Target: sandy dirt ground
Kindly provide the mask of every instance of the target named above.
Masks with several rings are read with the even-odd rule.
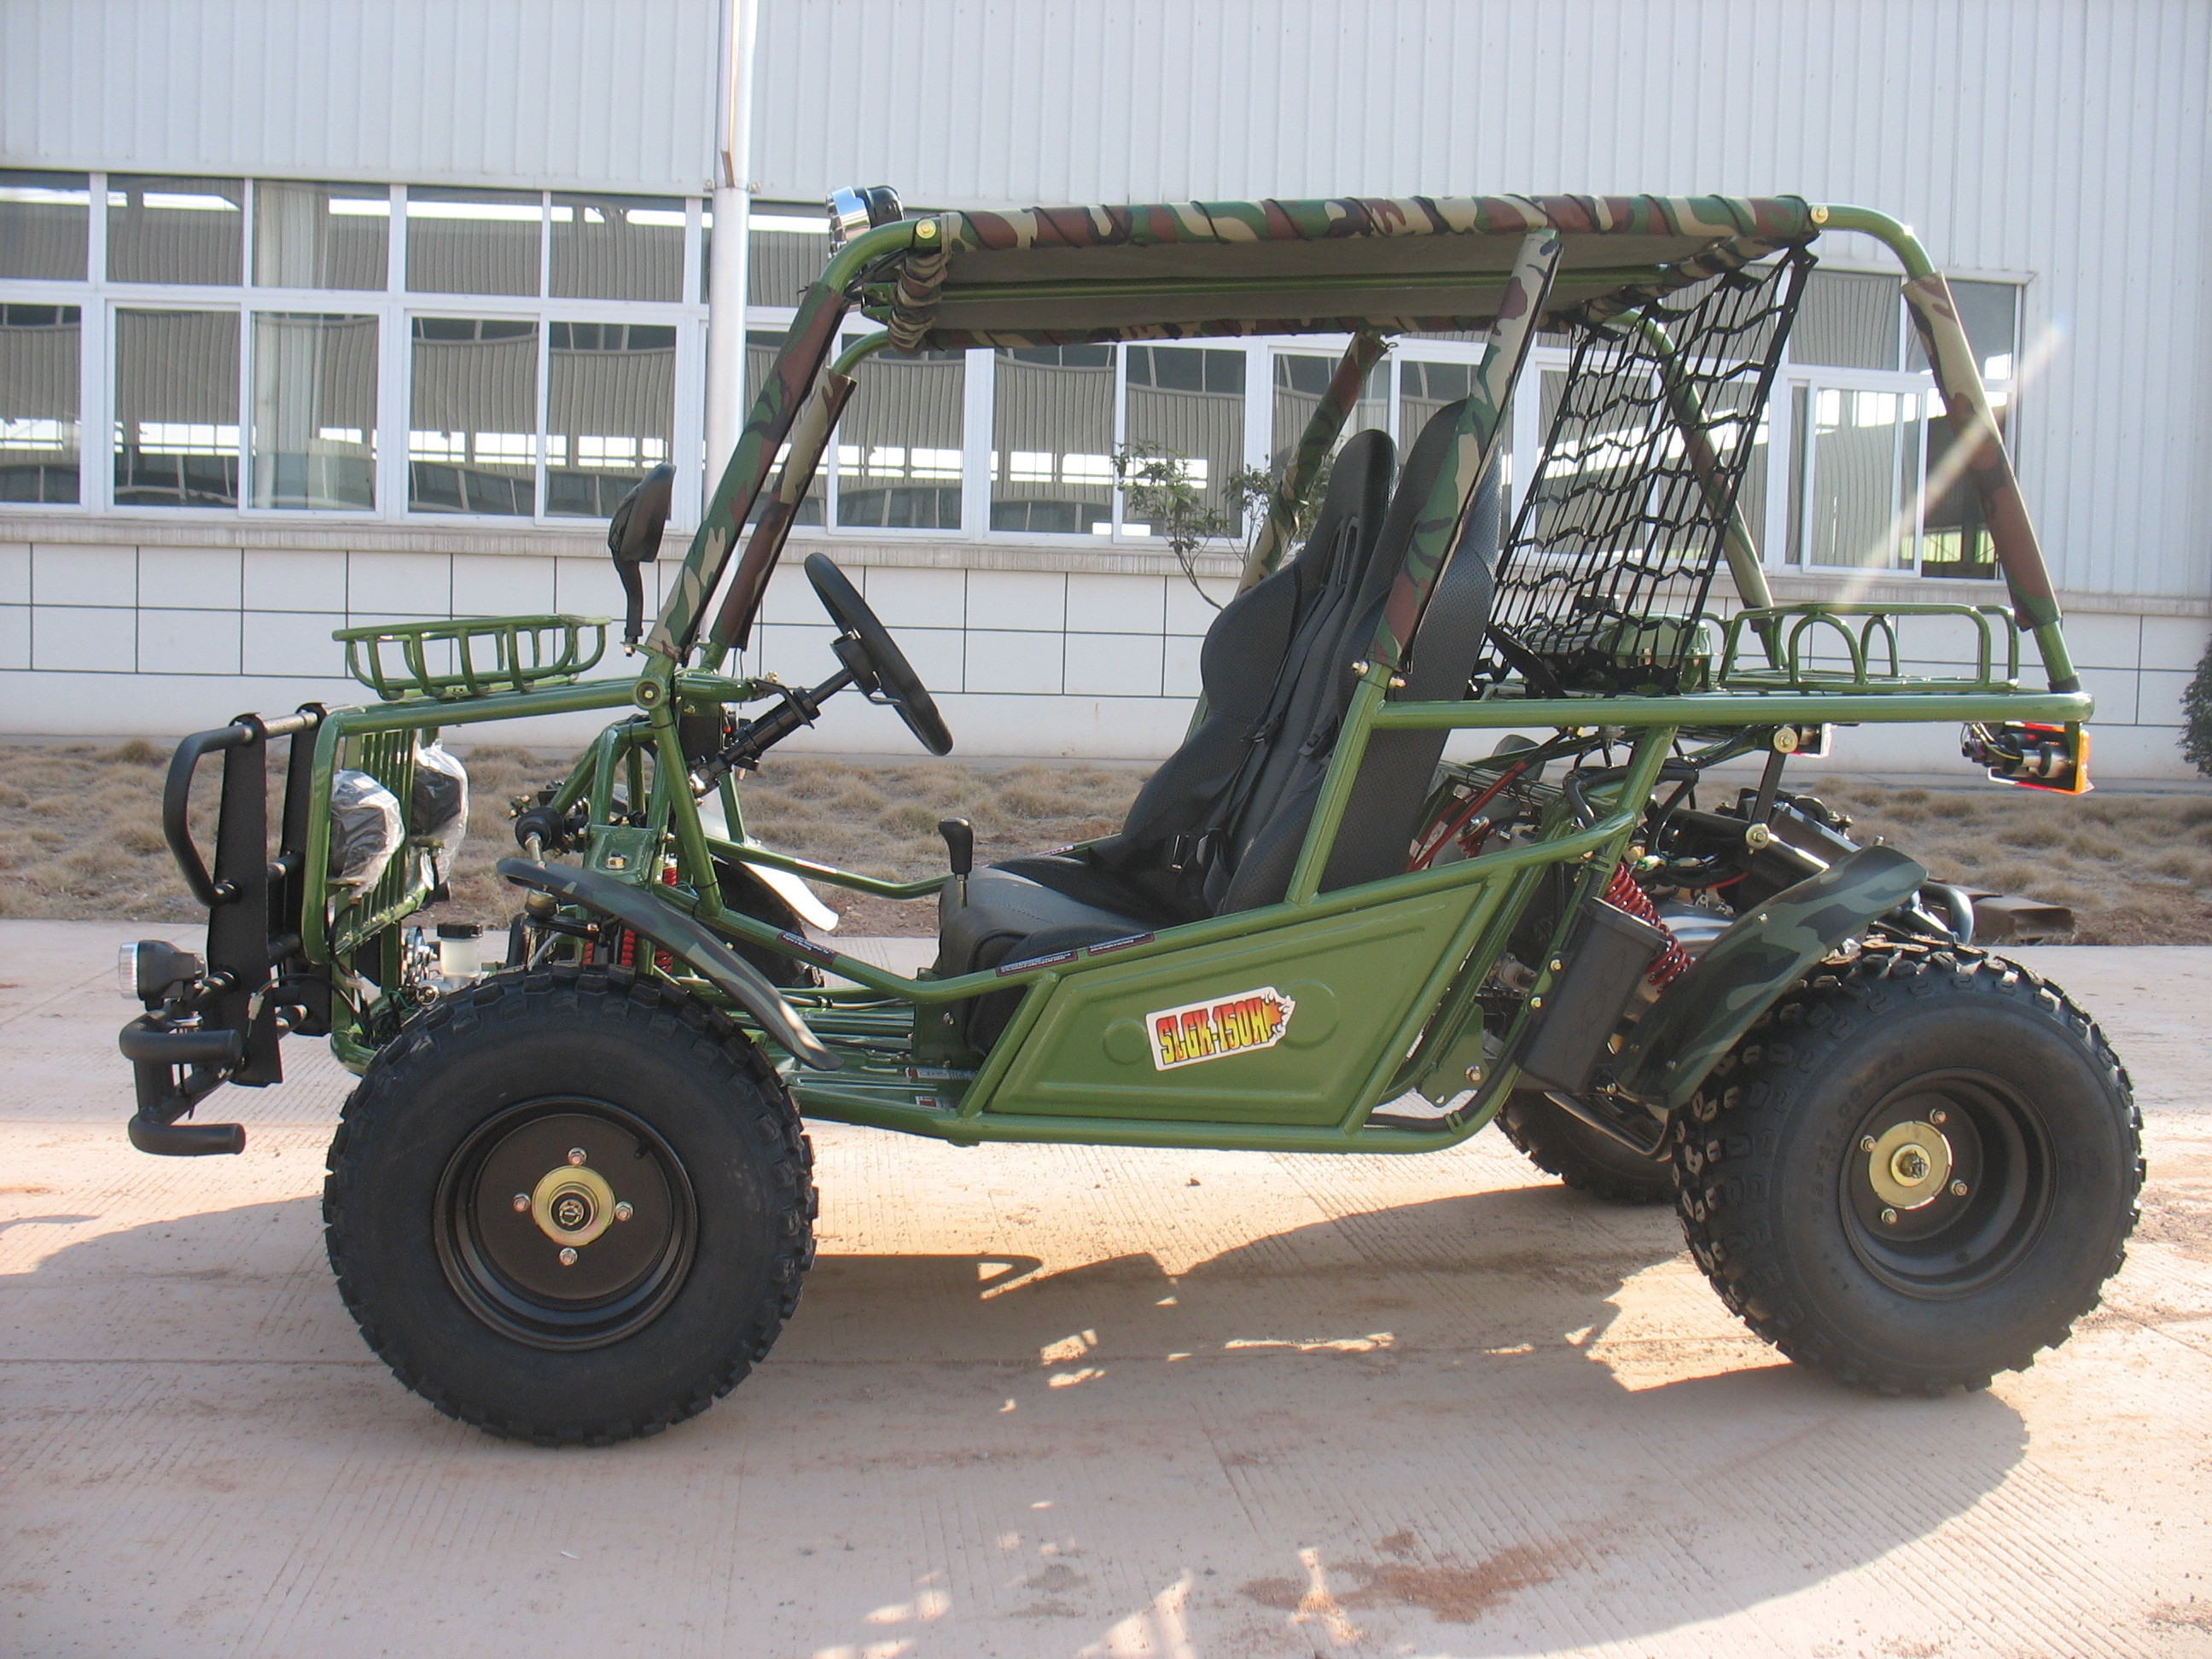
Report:
[[[1548,1182],[1490,1132],[1454,1153],[1400,1160],[1009,1147],[963,1150],[820,1126],[821,1260],[783,1343],[730,1400],[658,1439],[607,1450],[541,1451],[490,1441],[407,1395],[362,1346],[329,1281],[316,1213],[325,1144],[347,1079],[313,1044],[293,1042],[285,1087],[217,1097],[251,1128],[244,1158],[167,1162],[131,1152],[110,955],[125,924],[0,923],[0,1651],[11,1655],[651,1655],[781,1659],[1293,1656],[2115,1656],[2212,1654],[2212,949],[2025,951],[2105,1019],[2146,1103],[2152,1183],[2127,1268],[2069,1346],[1983,1394],[1924,1402],[1863,1398],[1784,1364],[1729,1319],[1683,1255],[1668,1214],[1608,1208]]]

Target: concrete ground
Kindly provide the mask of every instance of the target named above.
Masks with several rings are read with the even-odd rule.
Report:
[[[315,1044],[292,1043],[285,1087],[217,1097],[252,1136],[242,1158],[162,1162],[130,1151],[110,952],[131,927],[13,922],[0,930],[0,1650],[9,1655],[696,1655],[763,1659],[1534,1654],[1892,1656],[2212,1654],[2212,949],[2027,950],[2104,1019],[2146,1103],[2152,1183],[2127,1268],[2069,1346],[1984,1394],[1929,1402],[1863,1398],[1782,1364],[1728,1316],[1686,1260],[1668,1214],[1607,1208],[1544,1179],[1492,1133],[1455,1152],[1404,1161],[1036,1148],[958,1149],[820,1126],[821,1257],[794,1322],[769,1363],[722,1405],[657,1439],[609,1450],[544,1452],[488,1440],[406,1395],[362,1346],[329,1281],[316,1216],[324,1146],[347,1080]]]

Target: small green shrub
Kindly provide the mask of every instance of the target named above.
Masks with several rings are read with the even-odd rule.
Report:
[[[2179,742],[2185,756],[2203,775],[2212,776],[2212,641],[2209,641],[2205,653],[2183,696],[2184,726]]]

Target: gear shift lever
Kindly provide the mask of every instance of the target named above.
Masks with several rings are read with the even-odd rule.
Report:
[[[939,823],[939,831],[947,848],[951,876],[946,886],[951,910],[963,908],[967,902],[968,878],[972,870],[974,836],[972,827],[967,819],[948,818]]]

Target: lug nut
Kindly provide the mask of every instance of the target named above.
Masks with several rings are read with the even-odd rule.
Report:
[[[518,1193],[514,1195],[512,1201],[514,1210],[518,1212],[527,1212],[531,1206],[531,1199],[528,1194]]]
[[[613,1212],[615,1219],[619,1222],[625,1222],[632,1218],[634,1212],[632,1205],[627,1201],[619,1201],[614,1207]]]
[[[587,1156],[584,1148],[574,1147],[569,1150],[567,1156],[568,1164],[573,1166],[580,1166],[585,1163]]]
[[[1885,1224],[1895,1224],[1899,1218],[1898,1212],[1893,1208],[1886,1207],[1881,1212],[1881,1218]],[[573,1255],[573,1252],[563,1252],[564,1255]]]
[[[1875,1151],[1877,1144],[1875,1137],[1871,1135],[1862,1136],[1859,1145],[1861,1152],[1869,1153]]]
[[[1934,1125],[1941,1126],[1948,1121],[1948,1112],[1940,1109],[1930,1113],[1930,1121]]]
[[[1961,1198],[1967,1196],[1970,1190],[1967,1184],[1962,1181],[1953,1181],[1948,1190],[1953,1196]]]
[[[562,1266],[570,1267],[574,1265],[578,1258],[578,1252],[574,1247],[564,1247],[559,1251],[558,1259]]]

